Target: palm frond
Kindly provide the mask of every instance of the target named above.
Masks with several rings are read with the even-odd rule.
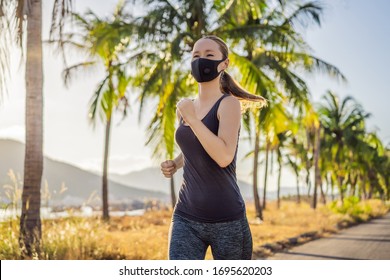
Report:
[[[90,69],[93,67],[97,65],[97,61],[85,61],[87,62],[82,62],[68,67],[63,70],[63,78],[65,86],[68,87],[72,79],[76,73],[82,70],[83,71],[87,71],[85,70]]]
[[[89,112],[88,116],[94,128],[96,125],[96,117],[100,107],[98,106],[101,104],[101,100],[108,82],[109,76],[107,75],[100,83],[97,87],[94,93],[94,94],[90,100]],[[104,120],[103,115],[100,110],[100,118]]]
[[[284,23],[285,24],[290,23],[291,25],[295,25],[295,23],[298,23],[305,27],[307,27],[309,22],[313,22],[319,26],[321,26],[321,15],[324,9],[320,1],[314,1],[312,2],[308,2],[298,6],[297,9],[292,12],[292,14],[287,17]]]

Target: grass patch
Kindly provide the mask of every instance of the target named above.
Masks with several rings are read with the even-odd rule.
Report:
[[[43,220],[42,225],[42,255],[36,258],[43,259],[134,259],[141,260],[166,259],[168,246],[167,241],[172,212],[167,210],[165,211],[147,211],[144,216],[134,217],[113,217],[109,223],[105,223],[98,218],[70,218],[54,220]],[[256,223],[254,208],[251,204],[247,206],[247,214],[253,237],[255,255],[268,246],[282,246],[287,242],[291,243],[299,242],[307,236],[319,232],[334,232],[344,223],[351,224],[384,215],[389,209],[390,205],[379,200],[371,200],[362,202],[350,201],[348,207],[333,202],[325,206],[321,205],[315,210],[311,209],[308,203],[302,203],[298,205],[294,202],[284,200],[280,209],[276,209],[276,203],[270,202],[264,212],[264,221],[260,224]],[[0,224],[0,259],[19,259],[21,254],[18,245],[19,220],[11,220]],[[205,259],[213,259],[209,249]]]

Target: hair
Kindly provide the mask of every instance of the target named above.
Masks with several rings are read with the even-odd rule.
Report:
[[[230,94],[236,97],[242,101],[249,101],[256,102],[259,107],[263,107],[267,105],[267,101],[264,97],[252,94],[241,87],[239,83],[234,79],[224,70],[221,74],[220,83],[220,87],[221,91],[227,94]],[[228,47],[224,41],[220,38],[214,35],[207,35],[202,37],[202,39],[208,39],[212,40],[217,43],[222,54],[224,59],[228,58],[229,51]]]

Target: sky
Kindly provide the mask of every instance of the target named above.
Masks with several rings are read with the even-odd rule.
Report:
[[[388,24],[388,13],[390,9],[390,1],[384,0],[367,1],[361,0],[330,0],[322,2],[326,5],[321,27],[312,27],[302,32],[312,48],[313,55],[338,67],[348,80],[348,84],[341,84],[320,74],[305,77],[311,91],[313,102],[319,102],[327,90],[331,90],[341,97],[352,96],[373,116],[367,121],[369,131],[376,131],[385,144],[390,144],[389,108],[390,90],[388,67],[390,63],[390,24]],[[102,70],[76,76],[69,88],[64,87],[61,75],[63,67],[60,56],[56,56],[51,48],[45,46],[44,51],[44,153],[48,157],[99,173],[102,168],[104,141],[104,125],[98,124],[94,130],[90,125],[87,117],[89,101],[96,86],[103,76]],[[151,150],[144,145],[146,122],[138,123],[138,109],[133,101],[132,113],[122,122],[119,115],[114,115],[114,124],[112,128],[110,151],[109,171],[113,173],[123,173],[158,165],[160,161],[151,159]],[[20,53],[15,49],[11,58],[11,79],[8,95],[2,97],[0,108],[0,138],[13,139],[24,142],[25,133],[24,118],[25,105],[24,68],[20,67],[19,60]],[[75,11],[82,12],[89,8],[99,15],[109,15],[113,11],[117,1],[109,0],[102,1],[85,0],[75,3]],[[238,178],[250,182],[251,178],[251,160],[241,160],[251,146],[241,138],[239,149],[237,167]],[[51,15],[51,3],[43,1],[44,8],[43,39],[48,38]],[[282,177],[282,186],[294,186],[295,180],[290,171],[286,171]],[[269,189],[276,189],[276,174],[270,176]],[[153,109],[153,104],[147,104],[145,112]],[[72,56],[73,61],[80,61],[78,56]],[[261,178],[264,172],[260,170]]]

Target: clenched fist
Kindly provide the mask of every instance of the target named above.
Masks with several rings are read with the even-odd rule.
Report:
[[[177,108],[180,114],[184,120],[187,124],[191,124],[191,123],[195,118],[196,120],[195,108],[194,103],[191,99],[187,98],[183,98],[185,99],[181,99],[177,104]]]
[[[177,167],[175,162],[172,160],[167,160],[161,163],[161,170],[163,174],[166,178],[171,178],[176,171],[177,171]]]

